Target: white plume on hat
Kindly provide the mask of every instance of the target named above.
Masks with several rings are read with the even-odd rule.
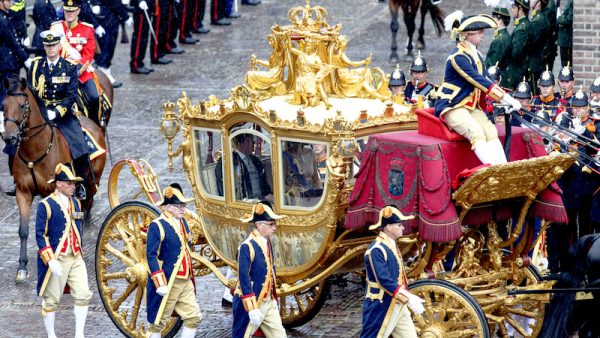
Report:
[[[511,8],[512,4],[513,4],[513,0],[484,0],[484,2],[487,6],[492,7],[496,7]]]
[[[464,14],[462,11],[458,10],[451,13],[444,18],[444,26],[446,31],[451,31],[453,27],[452,27],[454,22],[458,20],[459,22],[463,18]]]

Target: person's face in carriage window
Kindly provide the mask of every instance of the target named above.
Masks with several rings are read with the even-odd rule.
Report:
[[[239,136],[240,139],[237,143],[237,150],[241,153],[245,155],[247,155],[253,153],[255,149],[254,150],[254,145],[255,145],[253,136],[249,135],[244,135],[246,136]]]

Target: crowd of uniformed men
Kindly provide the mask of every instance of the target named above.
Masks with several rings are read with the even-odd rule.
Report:
[[[466,110],[457,96],[471,97],[484,89],[490,98],[520,112],[524,107],[536,115],[508,121],[511,115],[498,113],[499,105],[480,107],[489,116],[475,122],[485,129],[488,122],[539,127],[549,141],[548,150],[571,151],[565,143],[589,156],[581,165],[571,167],[559,181],[569,219],[569,225],[554,225],[549,237],[550,270],[556,271],[569,242],[563,239],[600,231],[600,203],[594,195],[600,185],[598,159],[600,128],[600,77],[590,87],[590,96],[581,88],[576,91],[572,67],[572,30],[573,0],[568,0],[562,9],[552,0],[515,0],[511,8],[494,8],[491,16],[475,16],[457,20],[453,29],[459,36],[456,48],[448,59],[444,81],[439,87],[427,81],[428,66],[423,56],[417,55],[410,67],[411,81],[407,82],[400,68],[393,71],[389,81],[393,99],[415,104],[424,96],[425,104],[435,108],[436,115],[444,117],[451,128],[460,133],[457,122],[476,118],[477,109]],[[147,41],[151,38],[150,63],[165,64],[172,62],[164,55],[184,53],[177,43],[194,44],[198,42],[191,33],[209,33],[203,24],[205,0],[118,1],[114,0],[66,0],[58,13],[50,0],[37,0],[32,13],[36,29],[30,51],[39,56],[31,59],[25,50],[29,47],[23,2],[0,0],[0,74],[2,82],[18,78],[21,67],[28,67],[28,81],[40,97],[46,117],[66,129],[65,136],[80,127],[73,114],[77,88],[86,99],[80,111],[99,110],[92,103],[99,98],[92,63],[105,72],[115,85],[119,85],[110,75],[110,67],[120,24],[133,24],[130,71],[147,75],[151,70],[143,64]],[[66,282],[70,284],[74,298],[77,336],[82,336],[90,295],[85,264],[81,258],[81,216],[79,202],[74,198],[75,184],[86,171],[77,167],[88,162],[86,148],[78,146],[79,134],[68,137],[75,166],[61,163],[55,170],[56,191],[38,205],[36,235],[39,248],[38,265],[38,290],[43,299],[44,322],[49,337],[54,337],[54,313]],[[148,228],[147,254],[152,282],[148,283],[147,298],[148,319],[152,336],[157,337],[174,309],[184,320],[184,337],[192,337],[202,317],[195,299],[190,254],[189,229],[183,217],[187,200],[180,186],[173,184],[164,191],[163,212]],[[408,307],[418,314],[423,311],[421,300],[406,290],[406,280],[395,239],[402,235],[402,221],[410,219],[392,205],[381,209],[378,223],[369,227],[380,232],[365,255],[368,287],[363,310],[363,336],[388,335],[415,336]],[[239,279],[233,299],[233,336],[246,336],[260,328],[267,336],[284,337],[274,284],[276,273],[270,240],[278,218],[266,200],[254,205],[252,215],[242,221],[255,224],[254,231],[238,249]],[[213,25],[229,25],[227,18],[239,17],[231,0],[212,0],[210,20]],[[469,138],[482,163],[498,150],[497,135],[482,135],[483,141]],[[487,68],[477,69],[478,59],[484,60],[477,50],[484,29],[498,26],[485,61]],[[558,49],[562,66],[558,74],[558,93],[552,68]],[[13,89],[3,85],[0,91],[0,102]],[[511,35],[507,30],[512,16],[515,25]],[[245,0],[242,4],[257,5],[261,1]],[[14,156],[15,149],[9,144],[5,151]],[[549,126],[542,121],[554,122],[561,127]],[[584,136],[584,142],[572,134]]]

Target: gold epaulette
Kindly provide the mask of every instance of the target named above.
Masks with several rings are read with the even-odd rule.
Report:
[[[86,22],[81,22],[80,20],[80,23],[84,25],[89,27],[93,28],[95,27],[91,24]]]

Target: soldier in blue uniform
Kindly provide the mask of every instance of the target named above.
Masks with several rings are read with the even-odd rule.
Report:
[[[54,178],[47,182],[56,184],[55,191],[39,203],[37,208],[35,232],[38,249],[37,269],[38,273],[37,293],[43,298],[42,305],[42,314],[48,338],[56,338],[54,329],[55,313],[66,285],[70,286],[70,293],[74,300],[74,311],[76,323],[75,338],[84,338],[84,328],[87,315],[89,302],[92,296],[88,283],[87,269],[83,258],[82,241],[83,220],[84,216],[79,201],[73,197],[76,183],[83,180],[75,175],[70,163],[56,165]]]
[[[482,109],[486,106],[486,95],[490,97],[496,102],[501,101],[511,106],[513,110],[521,110],[521,104],[504,91],[499,85],[494,84],[487,71],[482,55],[478,52],[477,47],[483,40],[484,29],[496,27],[495,19],[487,15],[480,15],[461,18],[456,14],[452,13],[445,20],[453,20],[452,33],[457,39],[457,45],[447,59],[445,70],[444,80],[436,94],[435,115],[444,119],[450,128],[465,137],[471,142],[473,150],[483,164],[493,164],[506,163],[506,159],[502,145],[499,140],[496,127],[492,124]]]
[[[68,144],[77,174],[86,178],[89,167],[89,151],[83,133],[79,119],[74,115],[74,106],[77,98],[78,78],[77,66],[69,61],[59,56],[61,36],[58,32],[49,30],[41,33],[46,54],[46,58],[40,57],[34,58],[28,74],[28,82],[40,99],[40,109],[45,113],[46,117],[58,127]],[[82,199],[85,193],[82,185],[78,185],[77,196]]]
[[[365,299],[363,303],[363,312],[361,338],[381,337],[386,338],[390,336],[406,338],[417,336],[409,308],[418,315],[424,312],[423,300],[409,291],[400,249],[397,247],[396,240],[403,235],[404,228],[402,221],[414,218],[414,216],[404,216],[394,205],[389,205],[380,210],[378,223],[370,226],[368,230],[378,230],[380,235],[371,243],[364,256],[367,281],[367,289]]]
[[[568,63],[566,66],[562,67],[558,76],[558,81],[560,89],[560,98],[564,100],[568,103],[574,93],[574,76],[572,67]]]
[[[134,18],[131,46],[131,51],[130,72],[136,74],[148,74],[154,70],[151,68],[145,67],[144,62],[146,51],[148,47],[148,41],[150,29],[150,24],[146,18],[153,16],[156,10],[156,1],[135,0],[131,0],[130,5],[134,8],[133,13],[133,20]]]
[[[427,81],[428,67],[425,58],[422,57],[419,50],[417,57],[412,62],[409,70],[412,78],[412,80],[407,83],[405,90],[405,100],[406,100],[412,103],[416,103],[419,95],[424,97],[424,103],[425,107],[432,107],[435,100],[432,94],[437,90],[437,86]]]
[[[245,223],[254,223],[254,231],[239,245],[237,258],[239,279],[236,286],[233,301],[233,323],[232,338],[250,337],[259,327],[267,338],[274,337],[278,338],[286,336],[278,309],[278,300],[276,292],[276,268],[274,262],[274,255],[271,240],[276,228],[276,220],[283,217],[274,213],[269,202],[264,200],[254,205],[251,216],[241,219]]]
[[[180,185],[175,183],[164,189],[163,198],[157,205],[162,206],[163,212],[159,217],[151,222],[148,228],[146,251],[151,282],[147,283],[147,318],[149,325],[150,338],[160,338],[163,329],[174,311],[182,318],[183,324],[182,338],[193,338],[202,317],[195,295],[195,287],[191,256],[191,241],[192,235],[184,217],[185,204],[193,200],[185,198]]]

